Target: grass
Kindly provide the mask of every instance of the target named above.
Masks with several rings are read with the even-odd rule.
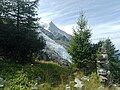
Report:
[[[74,87],[74,79],[75,77],[79,78],[81,80],[85,87],[85,90],[98,90],[98,88],[102,85],[99,81],[98,77],[96,73],[92,73],[91,75],[87,76],[89,79],[89,81],[85,80],[82,80],[81,78],[85,76],[85,75],[81,72],[73,73],[75,74],[70,74],[72,71],[67,68],[63,67],[60,66],[55,63],[51,62],[38,61],[34,63],[30,64],[23,65],[9,62],[7,62],[0,60],[0,77],[2,77],[6,82],[5,87],[4,85],[4,90],[31,90],[31,88],[42,84],[44,83],[44,85],[43,86],[38,88],[38,90],[65,90],[66,85],[67,83],[70,87],[71,85],[71,90],[77,90]],[[104,90],[111,90],[107,87],[105,87]],[[116,90],[118,89],[114,89],[112,90]],[[72,83],[69,82],[72,81]]]
[[[31,87],[35,86],[36,84],[40,84],[45,83],[45,86],[48,87],[55,87],[60,84],[64,82],[67,82],[67,77],[68,77],[70,73],[69,74],[69,69],[62,67],[56,64],[49,62],[51,63],[47,62],[47,63],[42,62],[38,62],[31,64],[27,64],[23,66],[20,64],[12,63],[8,62],[10,63],[3,62],[5,61],[0,61],[0,77],[5,78],[3,79],[7,81],[7,82],[4,88],[6,90],[31,90]],[[39,78],[40,80],[36,79]]]

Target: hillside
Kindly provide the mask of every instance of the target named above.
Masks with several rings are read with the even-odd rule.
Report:
[[[10,63],[12,62],[7,63],[4,61],[0,60],[0,90],[1,90],[1,86],[2,88],[3,86],[4,90],[69,90],[66,88],[71,88],[73,90],[79,90],[75,88],[75,84],[76,86],[78,82],[79,85],[83,85],[84,89],[82,90],[112,90],[107,87],[103,87],[101,83],[100,83],[96,74],[97,73],[95,73],[90,74],[92,75],[86,76],[81,72],[72,73],[70,72],[74,72],[69,69],[64,67],[62,67],[57,64],[52,62],[38,61],[34,63],[25,65],[15,64],[17,63]],[[119,90],[115,87],[113,87],[113,90]],[[76,87],[80,87],[82,86],[78,86]],[[97,89],[100,88],[102,89]],[[77,83],[76,81],[77,79]]]
[[[7,63],[4,61],[0,60],[0,79],[1,80],[1,78],[3,78],[5,82],[4,84],[5,84],[4,90],[31,90],[31,88],[36,87],[34,86],[39,85],[45,83],[51,83],[52,86],[55,86],[67,81],[67,77],[69,74],[69,70],[54,63],[46,62],[47,63],[41,62],[36,62],[32,64],[23,65],[23,66],[19,64],[11,63],[12,62]],[[2,84],[2,82],[0,81],[0,87]]]

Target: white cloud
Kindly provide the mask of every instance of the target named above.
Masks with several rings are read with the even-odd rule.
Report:
[[[119,37],[120,39],[120,25],[116,24],[117,23],[120,21],[112,21],[114,22],[109,22],[97,25],[93,27],[92,33],[93,33],[92,37],[92,41],[94,42],[98,42],[100,40],[104,40],[108,38],[110,38],[114,44],[115,44],[116,48],[120,48],[119,43],[120,45]]]
[[[96,35],[100,34],[98,35],[103,34],[108,34],[106,33],[111,34],[113,33],[114,35],[114,32],[118,31],[119,29],[120,31],[120,25],[116,24],[116,23],[120,22],[119,19],[118,21],[108,22],[96,25],[92,27],[93,29],[93,33]]]
[[[120,15],[120,9],[119,0],[114,0],[114,2],[109,2],[109,0],[97,0],[99,1],[93,0],[40,0],[40,4],[39,11],[40,15],[39,16],[41,17],[41,21],[46,22],[50,22],[50,20],[53,20],[58,27],[59,28],[70,34],[74,33],[73,32],[72,28],[76,25],[76,22],[78,18],[80,10],[82,9],[85,10],[85,14],[88,19],[88,23],[90,23],[89,27],[90,26],[92,30],[92,38],[94,42],[100,40],[102,40],[106,38],[111,38],[115,44],[120,44],[118,40],[120,35]]]

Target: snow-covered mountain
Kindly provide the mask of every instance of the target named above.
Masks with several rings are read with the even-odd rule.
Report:
[[[51,21],[49,24],[48,30],[52,31],[50,32],[52,33],[57,37],[59,38],[64,37],[69,40],[71,37],[70,35],[65,32],[61,30]]]
[[[71,38],[71,36],[65,32],[61,30],[58,28],[57,27],[53,22],[48,23],[50,24],[42,23],[40,29],[39,28],[40,36],[43,36],[46,41],[46,47],[44,51],[47,53],[49,58],[51,59],[55,59],[61,61],[66,61],[71,62],[70,59],[71,57],[68,53],[64,46],[66,46],[63,44],[67,43],[68,43],[68,42]],[[64,42],[62,43],[59,42]]]
[[[45,34],[47,34],[49,36],[50,33],[51,35],[53,35],[54,38],[55,39],[57,40],[58,39],[58,40],[62,38],[66,39],[66,40],[70,40],[71,39],[71,35],[68,34],[67,33],[59,29],[52,21],[48,23],[43,23],[43,22],[41,22],[41,25],[47,31],[44,31]],[[49,34],[48,33],[49,33]]]

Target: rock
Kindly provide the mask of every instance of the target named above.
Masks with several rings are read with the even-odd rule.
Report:
[[[107,75],[107,71],[105,69],[101,68],[102,69],[97,70],[97,73],[100,75]]]
[[[4,79],[0,77],[0,82],[3,82],[4,80]]]
[[[87,76],[83,76],[81,79],[81,80],[86,81],[90,81],[90,80]]]
[[[0,88],[4,87],[4,85],[2,84],[0,84]]]
[[[108,57],[108,55],[106,54],[101,54],[103,59],[109,58]]]
[[[36,86],[38,86],[38,88],[42,88],[45,84],[44,83]]]
[[[0,88],[3,88],[6,82],[3,78],[0,77]]]
[[[105,76],[99,76],[100,82],[104,82],[108,80]]]
[[[71,90],[70,86],[67,84],[66,86],[66,90]]]
[[[120,90],[120,87],[117,87],[118,90]]]
[[[44,83],[42,84],[37,84],[37,83],[30,89],[33,90],[40,90],[38,89],[44,87],[45,84]]]
[[[107,74],[110,75],[110,71],[107,71]]]
[[[77,83],[73,86],[76,88],[78,89],[76,90],[84,90],[84,84],[82,84],[82,81],[81,81],[77,78],[76,77],[74,82]]]
[[[107,51],[105,47],[104,46],[103,44],[102,46],[99,50],[99,55],[97,63],[97,73],[99,76],[100,82],[103,83],[105,84],[103,85],[108,85],[110,82],[109,76],[110,74],[109,67],[109,63]],[[102,90],[101,88],[100,90]]]

